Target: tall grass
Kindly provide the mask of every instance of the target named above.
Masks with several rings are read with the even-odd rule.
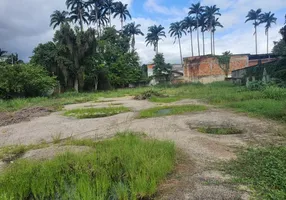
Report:
[[[122,134],[113,139],[97,143],[88,142],[88,146],[93,146],[93,151],[76,154],[68,153],[59,156],[51,160],[39,162],[35,161],[20,160],[11,165],[0,178],[0,194],[4,194],[8,199],[12,198],[17,199],[78,199],[85,200],[96,199],[100,200],[111,199],[136,199],[151,198],[156,192],[158,186],[168,173],[172,171],[175,160],[175,148],[173,143],[146,139],[129,133],[127,134]]]

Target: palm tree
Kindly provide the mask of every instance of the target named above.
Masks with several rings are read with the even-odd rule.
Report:
[[[103,12],[103,10],[98,10],[100,11],[94,10],[92,10],[89,16],[89,21],[97,25],[97,30],[100,37],[102,29],[101,28],[107,25],[109,21],[109,20]]]
[[[4,51],[4,50],[0,48],[0,58],[4,56],[6,56],[4,55],[8,52],[6,51]]]
[[[181,63],[182,67],[183,65],[183,60],[181,46],[181,42],[180,40],[184,32],[185,35],[186,33],[183,26],[182,27],[182,22],[174,22],[176,23],[171,23],[169,33],[171,37],[175,37],[175,42],[177,38],[179,42],[180,55]]]
[[[128,4],[125,4],[125,5],[121,2],[117,2],[115,5],[114,13],[114,17],[115,19],[118,15],[121,21],[121,28],[123,31],[123,26],[124,20],[125,22],[128,16],[131,20],[131,16],[127,8]]]
[[[159,40],[161,40],[161,37],[166,37],[164,29],[166,29],[160,25],[158,26],[154,25],[148,28],[148,33],[146,37],[146,42],[145,40],[147,47],[149,44],[154,46],[154,51],[155,51],[157,55],[159,51]]]
[[[68,21],[68,17],[67,17],[69,13],[66,11],[62,11],[56,10],[50,17],[51,19],[50,26],[54,25],[53,28],[54,29],[58,26],[67,22]]]
[[[134,22],[127,24],[125,27],[125,31],[126,35],[127,35],[132,37],[131,41],[131,45],[133,52],[135,49],[135,35],[140,35],[144,36],[143,32],[140,29],[141,25],[139,24],[136,25],[135,22]]]
[[[273,23],[276,24],[277,18],[273,16],[276,14],[269,12],[267,13],[265,13],[261,15],[261,22],[259,23],[266,23],[265,28],[265,33],[267,37],[267,55],[269,52],[269,28],[271,28],[271,26]]]
[[[194,56],[193,45],[193,38],[192,33],[194,29],[195,25],[196,27],[196,22],[194,17],[189,16],[187,17],[183,20],[183,21],[182,25],[184,29],[190,33],[191,47],[192,57]]]
[[[212,42],[213,55],[215,55],[215,35],[216,27],[224,28],[223,27],[223,25],[218,21],[218,17],[217,19],[213,20],[212,25],[212,32],[211,30],[212,34],[212,41],[213,43]]]
[[[203,11],[203,8],[200,3],[196,3],[198,4],[192,4],[190,8],[189,15],[195,15],[196,22],[197,36],[198,50],[198,54],[200,57],[200,49],[199,34],[199,15],[201,15]]]
[[[102,17],[101,13],[103,10],[103,4],[104,4],[103,0],[90,0],[87,2],[88,6],[92,9],[91,10],[89,18],[90,22],[94,23],[95,25],[96,23],[97,31],[100,32],[99,29],[100,25],[99,24],[100,22],[99,21],[100,19],[98,18]]]
[[[221,16],[221,14],[219,12],[220,9],[216,7],[216,5],[212,6],[206,6],[204,9],[204,14],[206,18],[207,28],[207,29],[210,33],[211,45],[211,54],[213,54],[213,43],[214,45],[213,38],[213,29],[214,25],[212,24],[216,21],[215,18],[217,16]]]
[[[261,18],[262,14],[261,15],[262,10],[261,9],[257,9],[256,11],[252,9],[248,12],[248,13],[246,17],[247,18],[245,22],[245,23],[249,21],[254,21],[253,25],[254,25],[255,31],[254,33],[255,37],[255,41],[256,55],[257,53],[257,27],[260,23]]]
[[[286,25],[285,26],[281,28],[279,32],[282,36],[284,41],[286,42]],[[285,23],[283,24],[286,24],[286,15],[285,16]]]
[[[109,17],[109,22],[111,28],[111,17],[114,12],[116,3],[113,2],[113,0],[106,0],[103,6],[104,10],[104,14],[106,15],[106,13]]]
[[[87,7],[87,3],[82,0],[66,0],[66,5],[68,9],[71,8],[70,16],[70,20],[75,22],[76,24],[78,20],[80,25],[81,31],[83,31],[83,23],[89,24],[87,19],[89,15],[86,11]]]
[[[204,32],[208,30],[207,24],[207,20],[205,15],[203,13],[201,16],[200,14],[199,21],[199,25],[201,28],[202,37],[203,43],[203,55],[205,55],[205,37]]]

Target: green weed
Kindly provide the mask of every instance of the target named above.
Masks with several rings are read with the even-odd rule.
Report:
[[[90,118],[97,118],[110,116],[115,115],[121,113],[130,111],[131,110],[127,108],[122,106],[120,107],[115,107],[97,108],[92,108],[80,109],[76,109],[68,111],[65,112],[64,115],[70,117],[75,117],[79,119]]]
[[[171,115],[177,115],[186,113],[190,112],[203,111],[207,109],[205,106],[197,105],[183,105],[181,106],[162,106],[148,109],[140,111],[139,118],[144,118],[157,117]]]
[[[173,143],[147,139],[145,139],[133,134],[121,134],[113,139],[99,142],[93,144],[94,149],[89,152],[84,152],[76,154],[68,153],[58,156],[51,160],[43,161],[19,160],[12,164],[4,172],[0,177],[0,194],[4,194],[7,199],[13,198],[16,199],[80,199],[85,200],[96,199],[100,200],[111,199],[149,199],[155,194],[159,184],[174,167],[175,159],[175,148]]]
[[[286,199],[286,161],[285,157],[286,153],[286,146],[282,147],[270,147],[254,149],[250,149],[246,151],[239,154],[236,160],[232,160],[232,161],[225,164],[225,168],[226,172],[234,176],[235,176],[234,181],[243,184],[245,184],[252,188],[256,190],[257,199]]]

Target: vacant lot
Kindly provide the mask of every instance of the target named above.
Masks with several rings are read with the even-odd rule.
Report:
[[[285,145],[285,126],[286,106],[285,89],[253,91],[227,83],[218,83],[207,85],[186,85],[131,89],[108,92],[77,94],[70,93],[51,98],[19,99],[0,103],[1,114],[7,114],[11,117],[24,109],[36,107],[50,108],[51,115],[30,117],[18,120],[0,128],[0,170],[5,170],[0,180],[2,200],[12,196],[19,200],[27,197],[48,198],[60,195],[73,195],[82,199],[98,198],[105,199],[109,196],[119,199],[138,199],[142,198],[171,199],[247,199],[251,196],[260,199],[280,199],[286,195],[285,184],[285,162],[282,155],[286,150],[280,146]],[[141,135],[116,136],[118,132],[131,132]],[[59,174],[66,179],[61,182],[54,182]],[[47,182],[43,183],[36,182],[44,176]],[[58,166],[65,166],[65,171],[59,171]],[[60,192],[51,186],[55,184],[59,186]],[[135,100],[133,96],[139,96],[144,100]],[[15,187],[22,189],[17,194]],[[174,153],[174,143],[178,153]],[[105,177],[96,176],[97,172]],[[34,183],[26,186],[25,182]],[[75,178],[72,174],[79,174]]]

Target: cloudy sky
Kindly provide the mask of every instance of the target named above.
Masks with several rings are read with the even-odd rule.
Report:
[[[0,48],[13,53],[17,52],[22,60],[28,61],[34,48],[39,44],[52,40],[54,31],[49,27],[50,15],[54,10],[65,10],[65,0],[0,0]],[[286,13],[286,0],[201,0],[202,5],[212,5],[216,4],[221,10],[222,15],[219,21],[224,25],[224,29],[219,29],[216,33],[216,52],[219,53],[228,50],[234,53],[254,53],[254,39],[253,35],[254,29],[251,23],[244,24],[246,13],[251,9],[261,8],[263,12],[274,12],[278,19],[276,24],[270,30],[270,48],[273,48],[273,41],[278,41],[281,37],[278,33],[284,22],[284,16]],[[162,24],[166,29],[166,33],[168,32],[170,23],[181,20],[188,14],[188,9],[192,3],[197,3],[199,0],[120,0],[124,3],[127,3],[133,19],[126,22],[134,21],[142,26],[142,30],[145,34],[149,26],[156,24]],[[169,36],[159,43],[159,51],[165,55],[165,59],[171,63],[179,63],[179,48],[177,43],[174,44],[174,39]],[[146,39],[142,36],[136,38],[136,48],[141,58],[141,63],[147,63],[151,62],[155,54],[152,47],[146,47],[144,41]],[[266,38],[263,25],[260,25],[258,32],[258,49],[259,53],[266,53]],[[184,57],[190,56],[190,41],[189,36],[182,37],[182,48]],[[210,53],[210,41],[209,34],[206,32],[206,53]],[[113,24],[119,29],[119,20],[113,20]],[[197,54],[197,48],[195,48],[195,54]],[[194,37],[194,42],[196,41],[196,37]]]

